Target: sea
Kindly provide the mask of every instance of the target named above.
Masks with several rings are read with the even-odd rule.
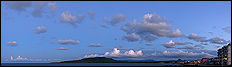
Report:
[[[168,63],[1,63],[1,66],[180,66],[180,64]]]

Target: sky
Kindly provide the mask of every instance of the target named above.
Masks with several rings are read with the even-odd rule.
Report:
[[[194,60],[204,58],[217,57],[217,50],[231,42],[231,1],[22,1],[18,2],[10,1],[1,1],[1,63],[20,63],[29,62],[27,63],[39,62],[43,63],[70,60],[78,60],[83,58],[96,57],[109,57],[118,60],[153,60],[157,61],[164,60],[175,60],[179,59],[188,60]]]

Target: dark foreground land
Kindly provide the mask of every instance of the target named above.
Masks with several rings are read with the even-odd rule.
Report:
[[[58,62],[54,62],[57,63],[176,63],[176,61],[123,61],[115,60],[111,58],[101,57],[96,57],[94,58],[86,58],[79,60],[66,61]]]

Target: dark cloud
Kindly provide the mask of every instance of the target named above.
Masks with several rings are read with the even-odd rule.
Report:
[[[10,8],[14,10],[22,12],[20,11],[26,11],[27,6],[28,7],[31,7],[32,5],[32,1],[5,1],[6,5]]]
[[[74,44],[72,45],[76,44],[80,44],[80,41],[78,40],[74,41],[76,40],[58,40],[59,45],[60,44],[65,44],[63,45],[70,44]]]
[[[138,35],[134,34],[136,33],[130,33],[132,34],[127,34],[123,36],[123,40],[127,40],[129,42],[133,42],[138,41]]]
[[[217,37],[209,39],[210,44],[211,43],[218,44],[226,44],[230,42],[231,41],[227,41],[221,38]]]
[[[158,36],[162,37],[163,36],[172,38],[179,37],[183,36],[183,35],[179,29],[173,30],[172,31],[172,27],[171,25],[167,25],[166,23],[166,19],[159,16],[155,14],[146,14],[145,16],[144,14],[143,21],[139,22],[133,21],[135,22],[129,22],[122,26],[121,29],[122,30],[127,33],[134,33],[140,36],[142,40],[151,41],[156,39],[156,37],[154,36]]]
[[[183,46],[185,47],[176,48],[179,49],[196,49],[196,47],[192,46]]]
[[[43,33],[47,32],[46,27],[42,26],[38,26],[36,30],[34,32],[37,34]]]
[[[109,19],[105,17],[104,20],[109,23],[113,26],[121,22],[125,21],[127,17],[125,15],[121,14],[114,16],[110,21]]]
[[[34,10],[32,12],[32,16],[37,17],[42,17],[43,9],[45,5],[46,7],[47,3],[46,1],[33,1],[35,4]]]
[[[202,37],[197,35],[197,34],[192,33],[192,34],[187,37],[188,38],[198,42],[206,42],[209,41],[205,38],[207,37]]]

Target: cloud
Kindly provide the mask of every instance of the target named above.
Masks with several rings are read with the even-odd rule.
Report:
[[[110,20],[106,17],[104,18],[106,22],[107,22],[113,26],[121,22],[125,21],[127,17],[126,16],[122,14],[119,14],[115,16]]]
[[[177,45],[183,45],[190,44],[194,44],[190,42],[173,42]]]
[[[227,26],[221,29],[228,33],[231,34],[231,26]]]
[[[27,7],[31,7],[32,5],[32,1],[5,1],[6,5],[10,8],[17,11],[22,12],[20,11],[25,11]]]
[[[123,40],[127,40],[129,42],[133,42],[138,41],[138,35],[134,33],[130,33],[132,34],[127,34],[123,36]]]
[[[91,19],[94,19],[95,13],[91,11],[88,11],[88,15],[89,15]]]
[[[102,44],[99,43],[97,44],[92,43],[88,46],[91,47],[102,47]]]
[[[176,47],[175,43],[171,40],[170,41],[165,43],[166,44],[163,44],[164,47],[169,48],[175,48]]]
[[[208,40],[210,43],[219,44],[226,44],[230,42],[231,41],[227,41],[221,38],[217,37],[213,38],[212,38]]]
[[[60,8],[56,7],[56,3],[49,3],[47,4],[50,9],[51,12],[54,13]]]
[[[163,55],[167,57],[174,57],[172,58],[177,57],[187,57],[192,58],[193,57],[197,58],[208,57],[213,57],[213,55],[206,53],[202,52],[200,53],[196,53],[185,51],[187,52],[180,50],[176,51],[163,51]]]
[[[56,50],[68,50],[68,48],[65,48],[61,47]]]
[[[74,41],[76,40],[58,40],[58,43],[61,44],[66,45],[67,44],[71,44],[75,45],[76,44],[80,44],[80,41],[78,40]]]
[[[45,1],[34,1],[35,5],[35,7],[33,11],[32,12],[32,16],[37,17],[41,17],[42,15],[44,6],[48,5],[47,4],[47,2]]]
[[[18,58],[13,58],[13,56],[11,56],[11,59],[7,59],[6,61],[61,61],[61,59],[32,59],[24,58],[20,56],[16,57]]]
[[[76,16],[72,16],[70,12],[68,11],[66,11],[61,14],[60,19],[62,22],[69,23],[75,25],[76,21],[77,23]]]
[[[167,48],[175,48],[177,44],[178,45],[181,45],[192,44],[194,43],[188,42],[175,42],[171,40],[162,45]]]
[[[18,45],[16,41],[11,41],[13,42],[7,42],[7,45],[10,46],[17,46]]]
[[[179,37],[183,36],[183,35],[180,30],[181,29],[172,30],[172,26],[171,25],[167,25],[166,23],[166,19],[159,16],[155,14],[145,14],[142,21],[140,22],[133,21],[135,22],[129,22],[122,26],[121,29],[122,30],[127,33],[134,33],[140,36],[142,40],[151,41],[156,39],[155,35],[156,36],[165,37],[176,38],[174,37]],[[145,34],[148,37],[144,37]],[[151,38],[146,38],[149,37]]]
[[[144,45],[150,46],[153,44],[151,43],[147,43]]]
[[[206,42],[209,41],[205,38],[207,37],[202,37],[197,35],[197,34],[192,33],[191,35],[187,36],[187,38],[191,39],[198,42]]]
[[[143,55],[143,52],[140,50],[136,51],[132,50],[126,51],[124,53],[120,53],[120,49],[119,51],[116,47],[115,49],[114,47],[113,52],[109,53],[111,52],[107,52],[103,55],[95,54],[85,55],[84,58],[93,57],[139,57]]]
[[[208,45],[208,43],[199,43],[202,45]]]
[[[151,34],[140,34],[140,38],[143,40],[148,41],[152,41],[158,38],[156,38],[156,37]]]
[[[76,22],[80,23],[84,20],[85,16],[81,14],[79,14],[78,16],[77,14],[78,21]]]
[[[176,48],[179,49],[196,49],[196,47],[192,46],[183,46],[185,47]]]
[[[46,28],[43,26],[38,26],[36,30],[34,32],[37,34],[43,33],[47,32]]]

